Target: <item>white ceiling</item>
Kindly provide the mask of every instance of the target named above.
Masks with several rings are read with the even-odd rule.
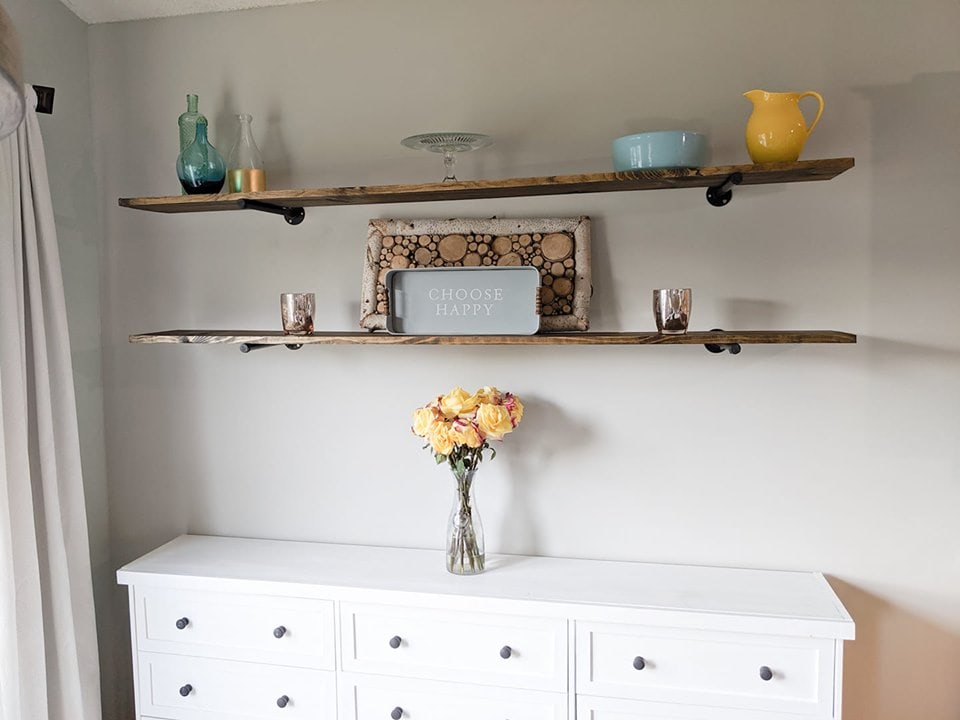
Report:
[[[87,23],[100,23],[224,11],[312,2],[316,0],[61,0],[70,10]]]

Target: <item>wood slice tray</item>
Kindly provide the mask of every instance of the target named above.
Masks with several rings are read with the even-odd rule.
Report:
[[[389,305],[386,277],[391,270],[414,268],[525,267],[535,268],[540,277],[541,331],[586,331],[589,327],[589,305],[592,292],[590,262],[591,223],[587,216],[573,218],[409,220],[376,219],[369,221],[361,303],[361,327],[370,330],[385,329]]]

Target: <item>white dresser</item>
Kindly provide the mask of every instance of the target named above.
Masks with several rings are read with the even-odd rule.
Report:
[[[456,577],[445,572],[443,552],[199,536],[182,536],[119,570],[117,579],[129,589],[137,717],[177,720],[237,720],[243,718],[342,720],[799,720],[840,718],[843,641],[854,637],[853,621],[821,574],[512,556],[488,556],[488,571],[476,577]]]

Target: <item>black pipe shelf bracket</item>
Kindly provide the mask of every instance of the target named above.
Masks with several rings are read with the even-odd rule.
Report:
[[[246,354],[251,352],[268,348],[279,347],[282,346],[277,344],[249,343],[241,343],[239,347],[240,352]],[[283,346],[290,350],[298,350],[302,348],[303,344],[285,344]]]
[[[240,200],[240,209],[247,209],[274,214],[282,215],[287,223],[291,225],[298,225],[303,222],[305,215],[305,209],[302,207],[295,207],[275,205],[257,200],[247,199]]]
[[[706,197],[709,204],[715,207],[722,207],[728,204],[732,200],[733,192],[733,187],[742,183],[743,179],[743,175],[739,172],[735,172],[728,176],[722,184],[714,186],[708,187],[706,191]]]
[[[742,350],[740,343],[707,343],[704,346],[707,351],[711,353],[718,354],[726,351],[733,355],[739,354]],[[723,332],[722,329],[715,328],[710,331],[713,332]]]

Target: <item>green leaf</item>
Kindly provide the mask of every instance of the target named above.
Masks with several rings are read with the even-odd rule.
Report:
[[[444,462],[447,458],[448,457],[440,454],[436,454],[435,457],[435,461],[438,465]]]

